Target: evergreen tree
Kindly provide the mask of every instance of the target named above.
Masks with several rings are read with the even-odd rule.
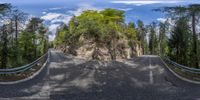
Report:
[[[191,35],[189,29],[190,28],[188,24],[188,19],[184,17],[176,21],[176,23],[169,40],[170,54],[171,58],[172,58],[177,62],[185,65],[189,65],[191,60],[190,53],[191,53],[190,49],[191,43],[191,38],[192,40]]]
[[[1,40],[0,43],[1,46],[0,51],[1,51],[0,55],[1,59],[0,58],[1,64],[1,68],[7,68],[8,58],[8,52],[9,54],[8,49],[8,41],[9,43],[8,35],[7,26],[5,25],[3,25],[0,32],[1,32],[0,39]]]
[[[38,43],[37,42],[38,38],[37,40],[38,36],[38,32],[39,28],[42,23],[42,20],[39,18],[33,17],[29,22],[25,30],[31,34],[35,34],[32,36],[34,36],[32,42],[33,40],[34,46],[34,58],[37,58],[38,57],[37,50]]]
[[[158,44],[157,45],[158,41],[157,43],[156,29],[157,26],[155,22],[154,22],[150,24],[149,29],[150,34],[149,35],[149,48],[150,54],[157,54],[157,50],[158,52],[157,48]]]
[[[137,37],[140,42],[141,42],[142,52],[143,54],[147,53],[147,46],[146,33],[147,31],[144,24],[141,20],[138,20],[137,23],[137,28],[138,26],[137,31]]]
[[[189,26],[191,26],[190,30],[192,31],[192,58],[193,59],[192,62],[192,66],[196,66],[198,69],[199,63],[199,59],[198,59],[200,55],[198,55],[198,39],[197,30],[196,28],[198,24],[197,22],[199,21],[200,9],[200,5],[198,4],[192,4],[188,6],[184,6],[170,7],[166,7],[163,9],[156,9],[159,11],[167,12],[168,15],[174,19],[178,19],[183,17],[187,17],[191,21],[191,25]]]
[[[130,24],[129,22],[126,29],[125,27],[125,34],[128,41],[128,45],[130,46],[131,50],[131,57],[132,57],[136,56],[136,52],[137,52],[135,47],[136,45],[139,41],[137,39],[137,35],[136,37],[137,33],[135,28],[135,24],[130,22]]]
[[[167,22],[161,23],[163,22],[160,22],[159,27],[159,33],[158,44],[159,48],[158,46],[159,52],[159,54],[162,55],[166,55],[168,51],[168,47],[167,43],[168,41],[168,37],[166,35],[168,31],[168,23]]]

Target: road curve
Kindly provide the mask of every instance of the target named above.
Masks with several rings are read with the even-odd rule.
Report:
[[[32,99],[45,100],[49,99],[54,100],[200,100],[200,85],[192,84],[181,80],[176,77],[170,72],[167,69],[161,61],[159,57],[150,55],[146,55],[122,62],[113,61],[111,62],[89,61],[78,59],[68,55],[63,55],[60,51],[51,50],[50,61],[41,73],[33,79],[25,82],[13,85],[0,85],[0,100],[23,100]]]

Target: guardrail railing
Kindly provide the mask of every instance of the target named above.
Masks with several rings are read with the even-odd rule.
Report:
[[[32,68],[42,61],[46,61],[48,57],[49,53],[49,50],[48,52],[36,60],[31,63],[28,64],[20,67],[12,68],[4,69],[0,69],[0,74],[15,74],[24,72],[31,69]]]
[[[168,58],[165,57],[164,60],[178,68],[182,69],[183,70],[191,73],[200,74],[200,69],[188,67],[177,63],[173,61]]]
[[[179,64],[173,61],[166,57],[162,57],[163,60],[167,63],[170,68],[171,69],[177,74],[183,77],[187,78],[191,80],[200,81],[200,69],[190,67]]]

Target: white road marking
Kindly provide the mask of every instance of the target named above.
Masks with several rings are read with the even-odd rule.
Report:
[[[150,71],[149,75],[150,81],[149,79],[150,84],[153,84],[154,83],[153,79],[153,75],[151,63],[151,58],[149,56],[149,67]]]

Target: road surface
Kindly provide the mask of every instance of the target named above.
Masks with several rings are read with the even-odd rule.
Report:
[[[157,56],[147,55],[128,60],[121,62],[114,61],[110,62],[90,61],[74,58],[73,56],[65,55],[58,51],[51,50],[50,62],[38,76],[33,79],[26,82],[21,83],[13,85],[0,85],[0,100],[25,100],[29,99],[38,100],[48,100],[46,99],[55,100],[200,100],[200,85],[192,84],[181,80],[176,77],[170,72],[168,71],[162,62]]]

